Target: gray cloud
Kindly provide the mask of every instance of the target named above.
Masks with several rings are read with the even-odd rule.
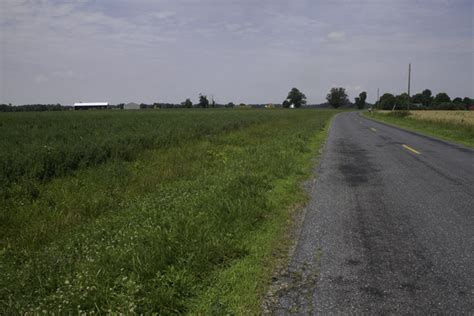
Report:
[[[297,0],[293,1],[273,0],[255,2],[250,0],[230,1],[205,0],[161,1],[143,0],[68,1],[52,0],[2,0],[0,10],[0,102],[25,103],[72,103],[78,100],[106,100],[110,102],[180,102],[189,96],[195,100],[200,92],[213,94],[218,102],[281,102],[290,88],[296,86],[305,92],[311,103],[321,103],[332,84],[346,86],[352,99],[361,89],[369,92],[369,101],[374,101],[376,90],[400,93],[406,89],[406,67],[409,61],[413,66],[413,92],[428,88],[435,92],[444,91],[453,96],[474,96],[473,70],[474,66],[473,2],[460,0],[377,1],[347,0],[323,1]]]
[[[334,32],[330,32],[327,36],[328,39],[336,41],[343,41],[345,38],[345,32],[332,31]]]

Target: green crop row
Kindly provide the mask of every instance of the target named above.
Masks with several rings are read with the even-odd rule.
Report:
[[[35,185],[37,181],[44,182],[58,176],[68,175],[79,169],[100,164],[112,159],[131,161],[143,150],[154,148],[165,148],[203,137],[211,137],[221,132],[240,128],[269,119],[272,116],[263,116],[259,113],[238,113],[234,111],[188,111],[179,111],[179,115],[171,111],[150,111],[130,113],[110,111],[42,113],[7,113],[0,115],[0,186],[0,198],[7,198],[14,194],[36,198],[38,191]]]
[[[336,112],[311,110],[249,111],[179,111],[135,113],[131,114],[113,113],[52,113],[33,119],[40,127],[42,118],[48,127],[37,133],[38,140],[23,138],[35,148],[49,135],[50,145],[59,148],[68,141],[58,137],[55,144],[51,135],[58,135],[57,126],[73,126],[62,122],[73,117],[82,119],[82,126],[89,126],[89,136],[82,134],[91,143],[115,139],[114,130],[128,140],[137,139],[143,131],[161,140],[139,148],[128,157],[109,157],[99,164],[91,164],[62,175],[56,174],[47,181],[36,180],[37,193],[34,199],[13,195],[2,205],[0,227],[0,314],[25,313],[105,313],[110,312],[175,314],[188,313],[209,314],[258,313],[259,301],[268,279],[272,252],[290,218],[288,207],[305,199],[298,184],[308,175],[315,150],[323,141],[329,120]],[[20,116],[14,118],[25,123],[28,119]],[[68,134],[69,139],[81,139]],[[18,130],[20,124],[11,127]]]

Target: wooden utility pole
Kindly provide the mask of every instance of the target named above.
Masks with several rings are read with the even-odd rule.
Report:
[[[409,96],[408,105],[408,111],[410,108],[410,89],[411,73],[411,63],[409,63],[408,74],[408,98]]]
[[[411,72],[411,63],[409,63],[408,74],[408,96],[410,96],[410,88]]]

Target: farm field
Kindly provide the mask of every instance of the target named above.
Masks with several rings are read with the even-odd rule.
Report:
[[[329,120],[338,112],[331,110],[162,110],[137,112],[93,111],[89,112],[9,113],[0,115],[0,276],[0,314],[36,312],[73,313],[91,312],[227,314],[258,313],[260,300],[271,272],[273,251],[283,243],[283,233],[291,221],[291,208],[306,200],[299,184],[309,176],[314,157],[326,137]]]
[[[474,148],[474,111],[410,111],[408,115],[396,113],[391,113],[391,111],[378,111],[374,113],[366,113],[365,115],[385,122],[395,124],[402,127],[418,131],[434,136],[461,143]]]

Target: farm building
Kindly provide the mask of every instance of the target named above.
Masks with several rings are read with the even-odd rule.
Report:
[[[87,103],[83,102],[77,102],[79,103],[74,103],[74,110],[78,110],[97,109],[107,109],[109,105],[109,103],[107,102],[91,102]]]
[[[123,107],[124,110],[138,110],[140,109],[140,105],[136,103],[132,103],[134,102],[126,104]]]

